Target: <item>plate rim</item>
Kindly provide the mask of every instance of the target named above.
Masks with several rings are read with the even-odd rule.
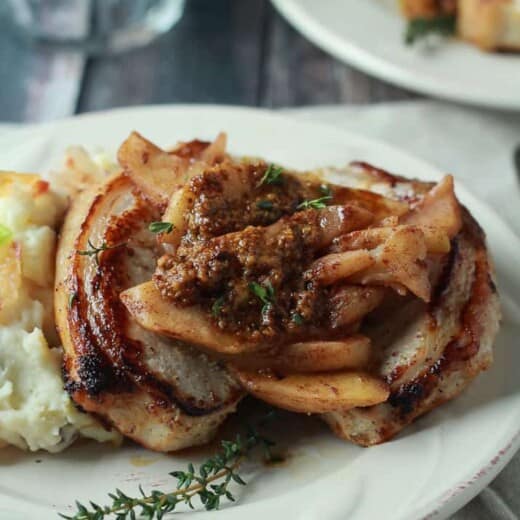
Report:
[[[144,105],[132,107],[123,107],[82,114],[54,121],[41,123],[18,129],[0,136],[0,149],[9,141],[24,141],[47,130],[55,130],[59,132],[60,128],[66,128],[68,124],[79,124],[83,121],[103,120],[114,115],[160,112],[164,115],[164,110],[183,111],[211,111],[223,114],[230,111],[255,117],[262,116],[277,121],[284,120],[293,124],[302,125],[317,133],[321,127],[339,136],[347,142],[355,143],[386,150],[393,155],[407,160],[425,168],[430,172],[434,172],[438,175],[442,174],[440,168],[402,149],[379,140],[370,138],[341,129],[325,123],[298,120],[289,114],[281,114],[269,109],[226,105],[198,104],[160,104],[156,105]],[[419,514],[418,518],[444,518],[467,503],[483,489],[502,469],[520,447],[520,426],[515,433],[502,436],[504,442],[497,453],[493,452],[488,464],[483,464],[475,476],[473,471],[461,473],[461,479],[457,485],[429,502],[419,510],[410,510],[406,515]],[[520,245],[520,240],[515,233],[486,202],[475,196],[462,183],[456,183],[464,190],[465,194],[475,200],[487,214],[486,218],[490,218],[501,224],[503,232],[513,240],[515,244]]]
[[[379,57],[373,56],[370,52],[335,35],[322,24],[314,19],[300,4],[299,0],[270,0],[277,10],[287,22],[313,43],[337,59],[354,67],[374,77],[400,87],[419,93],[450,101],[459,102],[464,104],[508,111],[520,111],[520,96],[516,97],[509,96],[499,97],[471,92],[467,92],[462,88],[453,90],[449,87],[445,88],[440,84],[433,82],[402,67]]]

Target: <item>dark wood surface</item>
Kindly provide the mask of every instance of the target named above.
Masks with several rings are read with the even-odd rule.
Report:
[[[32,46],[20,38],[12,28],[7,12],[0,6],[0,121],[29,122],[48,120],[83,112],[121,106],[155,103],[215,103],[273,107],[288,107],[320,104],[376,102],[411,98],[413,94],[370,77],[328,56],[294,30],[274,9],[267,0],[188,0],[183,18],[170,32],[149,46],[120,56],[87,58],[78,53]]]

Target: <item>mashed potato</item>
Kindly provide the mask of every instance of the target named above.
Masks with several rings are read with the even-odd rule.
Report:
[[[48,184],[36,176],[0,172],[0,441],[30,450],[42,449],[54,452],[64,449],[79,435],[101,441],[119,441],[119,434],[105,429],[92,417],[77,410],[63,388],[61,376],[61,356],[53,318],[53,293],[56,234],[55,230],[65,207],[65,199],[51,191]]]

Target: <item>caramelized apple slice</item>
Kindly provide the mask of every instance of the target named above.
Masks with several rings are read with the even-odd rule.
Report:
[[[247,370],[272,369],[283,374],[292,373],[315,373],[366,367],[369,362],[372,353],[369,337],[357,334],[337,341],[312,341],[302,342],[285,345],[273,353],[236,356],[232,363],[236,366]]]
[[[256,350],[259,348],[258,344],[242,340],[215,327],[205,315],[202,310],[197,307],[178,307],[163,298],[153,282],[147,282],[120,293],[121,300],[135,320],[145,329],[206,348],[224,354],[234,354]]]
[[[409,225],[388,225],[384,227],[371,228],[352,232],[337,238],[330,252],[349,251],[359,249],[373,249],[380,245],[385,241],[396,231],[410,227]],[[428,253],[442,254],[450,252],[450,242],[447,234],[444,229],[426,225],[417,225],[413,227],[417,227],[423,234],[426,247]],[[393,222],[393,218],[387,219],[388,223]]]
[[[423,226],[440,229],[444,231],[451,240],[460,230],[462,226],[461,208],[454,192],[454,183],[452,175],[447,175],[433,188],[426,194],[412,211],[400,218],[400,222],[404,224]]]
[[[162,217],[162,222],[167,222],[172,224],[172,228],[171,232],[159,235],[158,240],[164,244],[170,244],[175,247],[177,247],[186,231],[187,225],[187,219],[193,203],[193,197],[186,185],[174,193],[169,200],[167,208]]]
[[[331,306],[331,313],[330,320],[332,328],[342,328],[357,322],[374,309],[381,303],[387,291],[384,287],[372,287],[352,285],[346,285],[338,288],[332,293],[330,302]]]
[[[375,264],[364,271],[355,275],[350,279],[355,283],[360,283],[364,285],[386,285],[399,284],[405,287],[414,294],[425,301],[429,301],[431,290],[426,262],[427,252],[423,233],[420,229],[411,227],[403,228],[398,229],[379,247],[374,250]]]
[[[201,152],[200,157],[200,161],[204,163],[210,164],[214,164],[224,160],[226,156],[227,140],[227,136],[224,132],[220,132],[217,136],[215,140]]]
[[[339,238],[335,245],[336,249],[341,248],[346,250],[340,253],[332,253],[315,261],[306,275],[308,279],[318,279],[322,284],[331,285],[342,280],[348,280],[353,283],[364,285],[374,285],[403,286],[424,300],[429,302],[430,294],[430,286],[427,267],[425,261],[427,254],[427,248],[424,234],[420,228],[413,226],[398,226],[394,228],[379,228],[354,232]]]
[[[118,160],[124,171],[132,180],[141,192],[153,203],[164,208],[168,203],[173,193],[183,185],[192,176],[203,171],[205,167],[224,157],[226,140],[225,134],[220,134],[213,144],[197,141],[183,144],[172,152],[166,152],[146,139],[137,132],[133,132],[121,145],[118,152]]]
[[[383,381],[363,372],[337,372],[317,374],[295,374],[280,378],[273,375],[235,369],[233,372],[247,391],[256,397],[275,406],[295,412],[306,413],[323,413],[375,405],[385,401],[389,395],[388,387]]]
[[[308,277],[319,282],[324,285],[331,285],[339,281],[347,278],[375,264],[375,259],[368,249],[359,249],[357,250],[330,254],[318,259],[311,265]]]
[[[389,217],[394,216],[398,217],[406,214],[410,209],[408,203],[403,201],[392,199],[384,196],[377,193],[361,189],[356,189],[340,186],[334,186],[334,204],[343,204],[354,203],[360,207],[372,213],[376,222],[379,222]]]
[[[118,160],[124,171],[132,180],[141,192],[155,204],[160,205],[165,205],[174,191],[184,183],[183,175],[187,167],[187,161],[175,155],[168,153],[155,145],[136,132],[133,132],[121,145],[118,152]]]

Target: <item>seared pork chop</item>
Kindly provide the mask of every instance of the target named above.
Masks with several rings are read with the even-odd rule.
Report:
[[[499,327],[500,311],[493,270],[486,247],[484,233],[467,210],[463,210],[463,227],[453,240],[450,254],[438,267],[434,281],[433,298],[429,303],[409,297],[397,298],[394,294],[376,311],[366,319],[361,331],[370,337],[379,354],[375,370],[390,386],[390,395],[387,402],[368,408],[358,408],[324,414],[323,418],[339,436],[365,446],[376,444],[388,440],[419,416],[460,394],[479,373],[489,367],[493,359],[492,346]],[[399,199],[405,191],[420,196],[431,186],[392,176],[383,177],[365,164],[355,167],[355,184],[381,192]]]
[[[63,370],[66,387],[74,401],[86,411],[92,412],[125,435],[148,448],[161,451],[171,451],[208,442],[227,415],[233,411],[244,393],[227,370],[198,350],[186,344],[157,335],[142,328],[130,317],[119,300],[119,292],[151,278],[159,253],[156,236],[148,230],[149,223],[160,219],[159,205],[143,198],[135,188],[135,182],[126,174],[116,174],[101,185],[83,193],[74,203],[67,216],[60,240],[57,261],[56,297],[55,306],[57,322],[65,353]]]
[[[492,361],[491,346],[497,331],[500,312],[483,232],[457,200],[450,175],[436,185],[398,177],[364,163],[354,163],[345,171],[322,171],[327,183],[312,174],[302,175],[260,161],[234,160],[223,151],[224,135],[210,147],[183,145],[193,159],[180,152],[172,157],[134,133],[120,149],[119,161],[127,169],[78,201],[67,219],[59,251],[57,315],[66,352],[65,369],[69,391],[78,404],[105,417],[125,434],[154,449],[170,450],[206,441],[242,395],[237,379],[246,391],[274,405],[302,413],[319,413],[338,435],[365,446],[388,440],[416,417],[457,394]],[[157,238],[149,233],[147,223],[160,219],[168,231]]]

